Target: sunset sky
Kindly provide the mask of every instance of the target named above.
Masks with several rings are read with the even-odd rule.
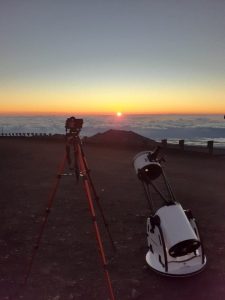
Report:
[[[225,113],[225,1],[217,0],[81,0],[8,0],[0,2],[0,113],[93,113],[97,114],[122,112],[127,113]]]

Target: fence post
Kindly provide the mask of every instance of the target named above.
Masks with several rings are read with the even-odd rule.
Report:
[[[179,140],[179,146],[181,150],[184,150],[184,140]]]
[[[161,141],[163,148],[167,148],[167,139],[164,139]]]
[[[207,142],[207,147],[209,150],[209,154],[213,154],[213,146],[214,142],[215,141],[211,140]]]

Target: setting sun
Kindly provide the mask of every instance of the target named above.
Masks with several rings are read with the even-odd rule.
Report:
[[[24,1],[23,10],[19,1],[15,1],[13,10],[9,1],[5,1],[0,10],[1,28],[0,36],[3,47],[0,58],[1,65],[0,80],[0,114],[41,115],[65,115],[69,114],[92,115],[112,115],[118,120],[124,119],[127,115],[154,114],[219,114],[225,112],[225,102],[224,71],[223,67],[225,42],[223,29],[224,19],[225,1],[216,1],[221,4],[214,6],[213,1],[205,0],[208,4],[196,10],[196,1],[189,1],[191,5],[181,4],[168,4],[169,1],[160,1],[167,4],[151,5],[149,1],[129,1],[130,9],[127,9],[127,1],[99,1],[105,3],[97,8],[94,0],[80,1],[76,0],[65,5],[63,1],[54,1],[60,4],[54,6],[54,14],[49,1],[44,1],[45,5],[41,5],[38,1]],[[88,15],[88,23],[84,27],[84,17]],[[161,30],[165,24],[169,24],[167,30]],[[174,13],[174,18],[169,14],[171,9]],[[28,27],[27,13],[30,15]],[[214,9],[209,9],[208,5],[212,5]],[[113,22],[116,13],[117,22]],[[219,21],[214,22],[215,15]],[[118,27],[122,31],[118,35]],[[193,10],[196,15],[193,19]],[[118,12],[117,2],[120,8]]]

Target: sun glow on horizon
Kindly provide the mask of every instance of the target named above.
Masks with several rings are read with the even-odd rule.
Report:
[[[57,114],[62,115],[70,113],[75,114],[111,114],[119,118],[123,116],[123,110],[128,114],[221,114],[225,109],[224,93],[225,89],[221,86],[195,86],[185,87],[173,85],[169,86],[135,86],[131,88],[130,86],[114,86],[113,84],[103,88],[102,86],[90,87],[85,89],[79,88],[75,89],[70,87],[52,87],[39,89],[35,86],[29,87],[2,88],[0,91],[0,97],[1,107],[0,114]]]
[[[111,115],[118,124],[124,122],[127,115],[210,114],[225,114],[225,84],[224,52],[225,46],[224,32],[225,20],[224,16],[225,1],[207,1],[203,6],[201,1],[183,1],[177,5],[178,1],[129,1],[129,10],[127,5],[128,1],[99,1],[98,5],[92,0],[85,1],[54,1],[54,10],[52,10],[52,1],[12,1],[4,1],[0,11],[1,29],[0,36],[1,40],[0,103],[0,115]]]

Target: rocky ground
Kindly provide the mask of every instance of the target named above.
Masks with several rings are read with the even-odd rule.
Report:
[[[26,286],[20,286],[24,279],[34,244],[42,222],[49,193],[55,180],[55,175],[64,152],[64,142],[49,139],[15,138],[0,138],[0,176],[1,180],[0,235],[0,299],[46,300],[99,299],[109,299],[108,292],[98,251],[87,201],[81,183],[77,183],[74,177],[62,177],[49,219]],[[99,213],[97,215],[109,264],[109,270],[116,299],[125,300],[132,299],[153,300],[170,299],[177,300],[196,299],[200,300],[225,299],[225,213],[225,156],[212,156],[200,153],[170,152],[166,153],[166,162],[164,167],[177,198],[185,208],[190,208],[198,221],[204,244],[208,262],[204,272],[189,278],[169,278],[160,276],[149,269],[145,261],[145,255],[147,251],[146,236],[146,219],[149,214],[148,208],[141,185],[133,171],[132,160],[138,149],[109,147],[94,145],[85,145],[84,149],[94,183],[107,219],[112,236],[117,248],[117,253],[113,252]]]

